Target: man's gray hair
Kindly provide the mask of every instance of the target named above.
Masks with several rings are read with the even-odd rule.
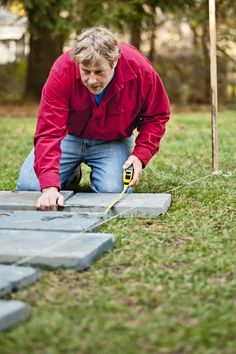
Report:
[[[118,42],[115,36],[111,31],[106,28],[102,26],[99,26],[86,29],[78,36],[73,49],[73,59],[78,63],[88,64],[95,61],[99,61],[101,58],[105,58],[109,62],[112,67],[119,57],[120,50],[118,46]]]

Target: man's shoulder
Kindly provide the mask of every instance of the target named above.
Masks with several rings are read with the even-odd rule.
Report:
[[[132,67],[134,69],[139,69],[147,71],[151,70],[152,72],[154,69],[151,63],[147,57],[143,54],[136,48],[133,46],[129,44],[127,44],[121,43],[119,46],[121,50],[121,54],[129,63]]]
[[[52,67],[52,70],[56,72],[59,75],[61,75],[67,72],[75,69],[76,65],[72,57],[72,53],[70,49],[59,56],[55,61]]]

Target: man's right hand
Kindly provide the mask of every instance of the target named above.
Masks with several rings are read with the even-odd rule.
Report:
[[[41,195],[38,199],[36,205],[37,210],[48,211],[54,211],[58,210],[58,206],[63,206],[64,204],[64,197],[59,192],[57,188],[55,187],[50,187],[42,190],[42,194]]]

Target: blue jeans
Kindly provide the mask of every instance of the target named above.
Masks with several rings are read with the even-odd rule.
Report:
[[[114,193],[121,192],[123,188],[123,171],[122,166],[130,154],[133,147],[134,140],[133,136],[119,140],[111,141],[88,139],[80,138],[69,134],[61,141],[61,147],[62,153],[60,161],[60,167],[59,176],[62,189],[64,189],[73,179],[75,174],[75,170],[80,163],[84,163],[91,167],[91,172],[90,179],[92,191],[96,192],[107,193],[112,192]],[[22,166],[21,169],[16,188],[19,191],[27,190],[28,191],[40,191],[40,187],[38,179],[34,171],[34,148],[28,156]]]

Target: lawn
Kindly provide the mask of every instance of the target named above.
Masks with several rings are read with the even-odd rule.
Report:
[[[11,295],[11,298],[25,301],[30,305],[31,315],[29,320],[0,335],[0,354],[30,354],[34,353],[53,354],[153,354],[236,354],[236,250],[235,219],[236,181],[235,168],[236,154],[235,137],[236,125],[235,112],[224,112],[219,115],[219,164],[223,173],[218,176],[209,176],[190,185],[186,183],[210,174],[211,164],[210,113],[186,113],[173,115],[159,153],[153,158],[143,174],[143,178],[136,192],[163,192],[172,190],[172,206],[165,216],[157,218],[125,218],[113,219],[98,229],[99,231],[113,233],[116,237],[116,247],[99,260],[85,272],[63,271],[44,272],[41,280],[34,285]],[[0,175],[0,189],[6,190],[14,189],[19,168],[32,144],[32,137],[35,123],[33,119],[6,119],[0,119],[1,142],[0,151],[1,164]],[[84,168],[83,188],[88,188],[88,171]]]

